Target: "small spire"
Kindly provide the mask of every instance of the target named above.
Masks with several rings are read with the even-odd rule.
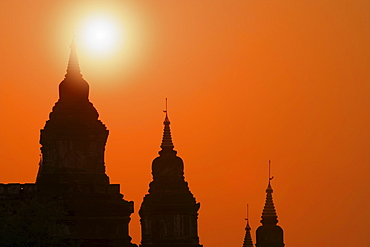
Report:
[[[73,40],[70,47],[70,55],[68,64],[67,68],[67,72],[65,76],[66,78],[69,77],[82,77],[82,75],[80,71],[80,68],[77,55],[76,49],[76,45],[74,39]]]
[[[270,160],[269,161],[269,177],[268,186],[266,190],[266,200],[264,208],[262,214],[262,218],[261,222],[262,224],[271,223],[275,224],[278,222],[277,217],[276,211],[274,205],[272,196],[273,190],[271,185],[271,181],[274,177],[270,175],[271,171],[271,167]]]
[[[247,204],[247,218],[246,219],[248,223],[249,213],[249,204]]]
[[[247,218],[245,219],[246,221],[246,229],[245,227],[246,232],[244,240],[243,245],[242,247],[253,247],[253,244],[251,236],[251,227],[249,225],[249,206],[247,203]]]
[[[251,230],[251,229],[249,225],[249,204],[247,204],[247,218],[245,219],[247,223],[246,222],[247,226],[246,224],[246,229],[244,230]]]
[[[160,155],[164,153],[175,153],[176,155],[176,151],[173,150],[174,146],[172,142],[172,140],[170,128],[170,121],[168,117],[167,98],[165,100],[166,107],[164,111],[162,112],[165,112],[165,118],[163,123],[164,125],[164,129],[162,142],[160,147],[163,149],[159,152]]]
[[[162,111],[165,113],[165,118],[164,122],[168,122],[169,125],[170,123],[170,122],[168,118],[168,102],[166,97],[165,100],[165,110]]]

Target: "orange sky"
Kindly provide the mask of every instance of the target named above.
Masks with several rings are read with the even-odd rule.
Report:
[[[58,84],[64,77],[74,22],[92,8],[102,9],[120,16],[128,32],[123,50],[112,60],[92,60],[86,54],[80,56],[82,73],[90,85],[90,98],[110,132],[106,152],[107,171],[112,183],[119,183],[126,200],[134,200],[136,210],[132,217],[130,229],[133,242],[138,244],[140,240],[140,227],[137,212],[151,180],[151,162],[157,155],[162,137],[164,98],[169,97],[169,114],[175,148],[185,163],[185,176],[194,195],[201,204],[199,219],[199,234],[201,242],[205,247],[241,246],[244,235],[246,202],[250,204],[250,222],[253,232],[258,226],[265,198],[268,160],[272,160],[274,199],[280,224],[285,231],[285,246],[311,247],[316,246],[370,246],[370,192],[370,0],[312,0],[308,1],[286,0],[234,0],[118,1],[14,0],[0,2],[0,153],[1,161],[0,183],[34,182],[38,166],[39,152],[39,133],[58,97]]]

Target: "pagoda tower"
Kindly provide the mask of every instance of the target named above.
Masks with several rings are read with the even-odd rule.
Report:
[[[128,226],[133,209],[133,202],[126,201],[120,193],[120,184],[110,184],[109,179],[105,172],[104,157],[105,146],[109,132],[104,124],[98,119],[99,115],[97,111],[89,100],[89,85],[83,78],[81,74],[74,44],[72,44],[66,76],[59,86],[59,99],[53,108],[49,118],[41,132],[40,140],[42,157],[36,181],[38,193],[52,201],[56,202],[64,208],[66,216],[61,220],[65,227],[56,234],[63,235],[66,239],[81,242],[81,246],[105,246],[109,247],[128,246],[136,246],[131,243],[131,238],[128,233]]]
[[[256,247],[284,247],[283,234],[283,229],[276,224],[278,223],[277,216],[272,196],[273,190],[271,184],[271,180],[274,178],[269,176],[268,186],[266,190],[266,200],[262,214],[262,218],[261,220],[262,226],[259,226],[256,232]]]
[[[178,157],[172,142],[170,127],[170,122],[166,111],[164,129],[161,151],[159,151],[159,157],[155,158],[152,163],[152,172],[153,180],[149,186],[149,194],[145,195],[144,199],[139,212],[142,231],[141,247],[200,247],[197,226],[198,211],[201,203],[197,203],[186,182],[184,176],[184,165],[182,159]]]
[[[242,247],[253,247],[253,244],[251,236],[251,228],[249,224],[249,220],[248,203],[247,206],[247,211],[246,226],[245,231],[246,231]]]

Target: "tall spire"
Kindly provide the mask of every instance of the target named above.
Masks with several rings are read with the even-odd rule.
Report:
[[[89,91],[89,87],[88,83],[84,80],[80,71],[80,68],[77,56],[76,47],[74,41],[72,41],[69,60],[67,68],[67,72],[64,79],[59,86],[59,96],[60,100],[65,101],[73,102],[77,101],[81,101],[88,102]]]
[[[273,190],[271,184],[271,180],[275,177],[271,177],[270,174],[271,167],[270,164],[270,160],[269,162],[269,179],[268,186],[266,190],[266,200],[264,208],[262,214],[262,218],[261,222],[263,225],[266,224],[275,224],[278,222],[277,217],[276,211],[274,205],[272,196]]]
[[[247,212],[246,225],[246,229],[245,227],[246,232],[244,240],[243,245],[242,247],[253,247],[253,244],[251,236],[251,227],[249,225],[249,206],[247,203]]]
[[[77,55],[75,41],[73,40],[70,47],[70,55],[67,68],[67,72],[65,76],[66,78],[69,77],[82,77],[82,75],[80,71],[80,68]]]
[[[262,225],[257,228],[256,233],[256,247],[272,247],[270,246],[279,247],[285,247],[284,240],[284,236],[283,229],[276,223],[278,223],[276,211],[274,205],[272,196],[273,190],[271,184],[271,180],[274,178],[270,176],[271,166],[269,160],[269,173],[268,186],[266,190],[266,201],[263,210],[261,220]]]
[[[160,146],[162,150],[160,151],[159,152],[160,155],[165,154],[176,154],[176,152],[177,151],[173,150],[174,146],[172,140],[170,128],[170,121],[168,117],[167,101],[167,97],[166,100],[166,109],[164,110],[165,114],[165,118],[163,123],[164,125],[163,137],[162,141],[161,146]]]

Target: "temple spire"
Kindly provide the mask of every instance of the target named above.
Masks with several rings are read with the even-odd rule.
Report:
[[[163,123],[164,125],[164,129],[162,142],[160,147],[161,147],[162,150],[160,151],[159,152],[160,155],[165,154],[176,154],[176,152],[177,151],[173,150],[174,146],[172,142],[172,140],[170,128],[170,121],[168,117],[167,98],[166,99],[166,107],[164,111],[165,115],[165,118]]]
[[[268,186],[266,190],[266,201],[263,210],[261,220],[262,225],[257,228],[256,233],[256,247],[285,247],[284,240],[284,235],[283,230],[278,224],[277,216],[272,196],[273,190],[271,185],[271,181],[273,178],[271,175],[271,163],[269,160],[269,169]]]
[[[247,218],[245,219],[246,221],[246,229],[245,227],[246,232],[244,240],[243,245],[242,247],[253,247],[253,244],[251,236],[251,227],[249,225],[249,206],[247,203]]]
[[[64,80],[60,83],[59,88],[59,97],[61,101],[67,101],[71,102],[80,101],[88,102],[89,92],[89,87],[88,83],[84,80],[80,71],[80,68],[77,56],[76,47],[74,41],[72,41],[69,59],[66,74]]]
[[[266,224],[275,224],[278,222],[277,217],[276,211],[274,205],[272,196],[273,190],[271,185],[271,181],[274,177],[270,175],[271,168],[270,161],[269,162],[269,177],[268,186],[266,190],[266,200],[264,208],[262,214],[262,218],[261,222],[263,225]]]
[[[82,75],[80,71],[80,68],[77,55],[76,49],[76,45],[74,40],[73,40],[70,47],[70,55],[67,68],[67,72],[65,76],[66,78],[69,77],[82,77]]]

